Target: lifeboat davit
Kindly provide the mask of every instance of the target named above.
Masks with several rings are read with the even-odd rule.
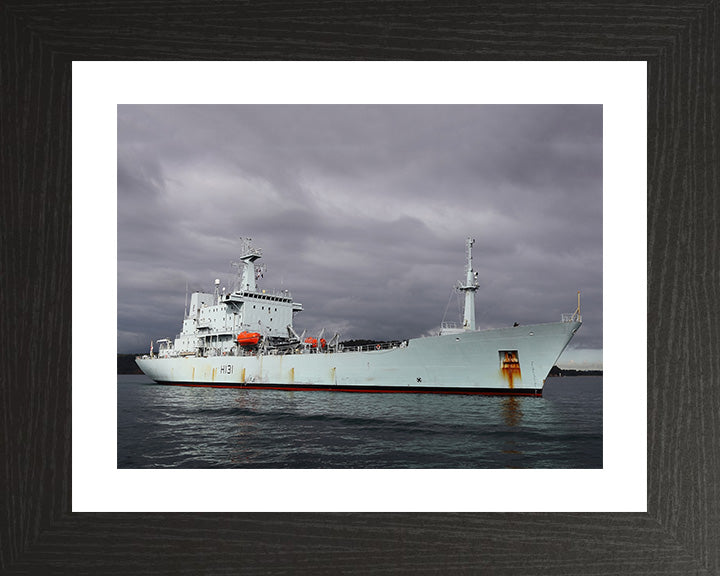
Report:
[[[254,332],[247,332],[245,331],[238,334],[237,339],[237,343],[242,346],[252,346],[257,345],[261,337],[260,333]]]
[[[318,344],[318,342],[317,338],[313,338],[309,337],[304,340],[304,343],[310,345],[311,348],[317,348]],[[321,348],[325,348],[326,346],[326,340],[323,338],[320,339],[320,344]]]

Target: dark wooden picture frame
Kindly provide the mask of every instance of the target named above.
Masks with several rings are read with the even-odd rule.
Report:
[[[717,250],[720,178],[719,109],[720,12],[717,1],[608,3],[529,2],[393,3],[181,3],[106,2],[95,5],[8,0],[0,8],[0,237],[0,571],[4,574],[416,573],[549,574],[720,574],[720,328],[720,254]],[[408,514],[283,513],[263,514],[95,514],[71,512],[72,222],[71,61],[88,60],[224,59],[245,60],[329,59],[542,60],[646,60],[648,65],[648,513]],[[628,319],[628,330],[644,330],[642,319]]]

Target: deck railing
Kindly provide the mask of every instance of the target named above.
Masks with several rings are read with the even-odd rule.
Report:
[[[578,322],[582,322],[582,316],[576,312],[572,313],[564,313],[561,315],[561,319],[563,323]]]

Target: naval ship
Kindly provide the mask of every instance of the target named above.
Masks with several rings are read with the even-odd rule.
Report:
[[[323,331],[316,335],[297,334],[293,326],[294,315],[304,310],[302,304],[294,301],[289,291],[269,291],[256,286],[265,269],[257,263],[263,253],[248,238],[243,238],[235,283],[231,290],[220,289],[220,280],[216,278],[214,292],[194,292],[186,306],[182,329],[175,339],[157,339],[158,350],[154,352],[152,341],[149,354],[135,358],[144,373],[156,382],[170,385],[285,390],[329,390],[347,392],[393,392],[541,396],[547,375],[582,323],[579,291],[577,308],[573,313],[562,314],[559,322],[478,330],[475,321],[475,294],[479,286],[472,262],[473,238],[466,238],[466,278],[454,287],[464,294],[463,320],[458,324],[443,322],[435,335],[366,346],[344,346],[338,333],[326,340]]]

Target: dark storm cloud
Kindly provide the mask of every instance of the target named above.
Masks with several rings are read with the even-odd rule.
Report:
[[[457,320],[458,306],[452,287],[463,276],[465,236],[477,238],[474,262],[482,283],[475,302],[480,326],[552,321],[574,309],[576,289],[583,289],[584,325],[572,344],[579,348],[602,349],[602,108],[596,106],[118,106],[118,351],[144,351],[152,338],[175,335],[180,329],[186,287],[209,290],[216,276],[230,289],[240,236],[250,236],[264,249],[264,288],[289,288],[306,309],[296,317],[296,327],[313,332],[341,330],[343,338],[408,338],[428,333],[439,325],[447,307],[449,320]]]

